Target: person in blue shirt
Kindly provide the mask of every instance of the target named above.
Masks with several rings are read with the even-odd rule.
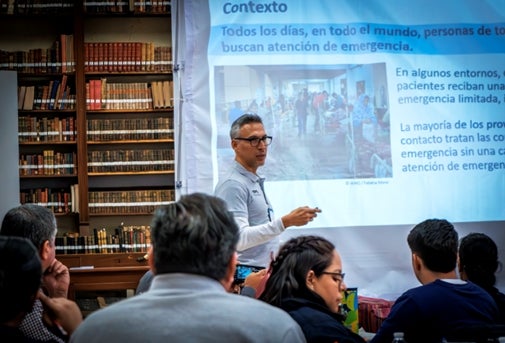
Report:
[[[445,339],[450,340],[458,335],[458,331],[469,326],[495,324],[498,319],[498,309],[492,297],[480,287],[473,283],[464,281],[459,278],[456,271],[458,248],[458,235],[453,225],[445,219],[428,219],[416,225],[410,232],[406,240],[411,250],[412,266],[416,277],[422,285],[408,290],[399,297],[393,305],[390,313],[370,343],[389,343],[393,341],[393,333],[402,331],[405,335],[405,340],[410,343],[438,343]]]

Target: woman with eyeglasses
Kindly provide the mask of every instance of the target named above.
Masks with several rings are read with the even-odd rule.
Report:
[[[363,338],[343,325],[344,318],[339,312],[340,305],[343,298],[343,293],[346,289],[341,259],[333,244],[324,238],[316,236],[299,236],[288,241],[281,247],[276,258],[270,264],[270,275],[259,298],[264,301],[287,311],[302,329],[308,342],[319,342],[359,343],[366,342]]]

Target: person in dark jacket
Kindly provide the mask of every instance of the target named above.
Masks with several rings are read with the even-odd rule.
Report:
[[[344,292],[346,288],[341,259],[333,244],[324,238],[316,236],[299,236],[288,241],[281,247],[275,259],[270,263],[270,273],[264,289],[259,298],[263,301],[286,310],[302,329],[308,342],[324,343],[328,342],[351,343],[361,343],[365,341],[362,337],[352,331],[343,324],[344,318],[339,311]]]
[[[82,321],[82,314],[76,303],[65,298],[50,298],[39,291],[42,274],[42,266],[39,253],[31,241],[25,238],[4,236],[0,236],[0,342],[19,343],[55,343],[59,340],[42,340],[29,337],[20,330],[20,326],[26,315],[30,313],[36,299],[40,300],[44,309],[44,324],[48,326],[49,330],[58,330],[63,329],[67,334],[71,334]],[[58,323],[59,327],[54,324]]]
[[[502,266],[498,258],[498,251],[496,243],[490,237],[483,233],[470,233],[461,239],[459,247],[459,252],[458,268],[461,279],[473,282],[488,292],[496,302],[500,312],[500,323],[505,325],[505,294],[501,293],[495,286],[496,280],[496,272]]]

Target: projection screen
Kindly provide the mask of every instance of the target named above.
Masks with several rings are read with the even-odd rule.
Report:
[[[212,193],[220,174],[231,165],[234,154],[230,147],[229,128],[232,120],[241,113],[253,112],[262,116],[268,134],[273,136],[266,164],[258,172],[266,178],[266,191],[278,217],[301,205],[321,208],[323,212],[308,227],[289,229],[284,233],[284,239],[301,234],[319,234],[331,239],[343,256],[349,286],[358,287],[360,294],[393,298],[407,288],[417,284],[410,270],[410,257],[405,238],[412,226],[426,218],[445,218],[455,224],[461,237],[469,232],[486,232],[498,242],[503,262],[505,230],[505,1],[355,1],[244,1],[173,1],[176,79],[180,90],[176,104],[178,194],[198,192]],[[497,277],[502,290],[504,275],[501,271]]]

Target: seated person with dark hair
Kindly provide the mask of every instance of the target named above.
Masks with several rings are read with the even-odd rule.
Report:
[[[412,266],[415,275],[422,285],[411,289],[402,294],[395,302],[390,313],[370,342],[375,343],[389,343],[393,341],[393,333],[402,331],[405,335],[405,340],[410,343],[440,343],[444,338],[449,341],[461,329],[473,325],[495,324],[498,319],[498,309],[491,296],[478,286],[470,282],[463,281],[458,278],[456,270],[458,247],[458,235],[452,224],[443,219],[428,219],[416,225],[410,232],[406,240],[411,250]]]
[[[490,237],[483,233],[471,233],[460,240],[458,266],[461,279],[470,281],[480,286],[490,294],[497,304],[500,312],[500,322],[505,325],[505,294],[502,293],[495,287],[496,279],[495,273],[498,269],[500,265],[498,258],[498,251],[496,243]]]
[[[133,297],[117,302],[90,314],[72,336],[72,342],[78,343],[107,342],[220,342],[271,342],[288,343],[305,342],[303,334],[297,323],[284,311],[254,299],[230,293],[229,289],[233,281],[237,258],[236,248],[239,237],[239,230],[233,216],[228,210],[224,201],[218,198],[199,193],[182,196],[180,200],[157,209],[151,225],[152,255],[148,258],[154,277],[148,291]]]
[[[339,312],[341,303],[346,286],[343,279],[342,264],[340,256],[332,243],[323,238],[315,236],[301,236],[289,240],[281,247],[275,260],[271,262],[269,275],[264,289],[259,298],[268,303],[281,308],[288,312],[300,325],[308,342],[321,343],[329,342],[354,343],[361,343],[366,341],[343,325],[344,318]]]
[[[42,273],[41,263],[37,251],[31,242],[25,238],[0,236],[0,341],[14,343],[56,342],[52,340],[38,340],[24,336],[19,327],[24,318],[32,309],[34,303],[37,298],[41,300],[46,310],[47,320],[57,324],[70,335],[83,319],[80,310],[75,303],[64,298],[51,299],[39,292]]]
[[[55,239],[57,232],[57,227],[55,215],[50,209],[36,204],[27,203],[10,209],[5,215],[3,219],[0,231],[0,235],[5,236],[15,236],[29,239],[38,251],[41,264],[42,274],[42,279],[41,288],[48,297],[55,298],[66,298],[70,281],[70,275],[67,267],[55,258],[56,252]],[[47,329],[42,320],[43,307],[39,298],[34,303],[31,311],[27,314],[19,327],[25,336],[44,341],[50,341],[63,342],[66,337],[59,337]]]

